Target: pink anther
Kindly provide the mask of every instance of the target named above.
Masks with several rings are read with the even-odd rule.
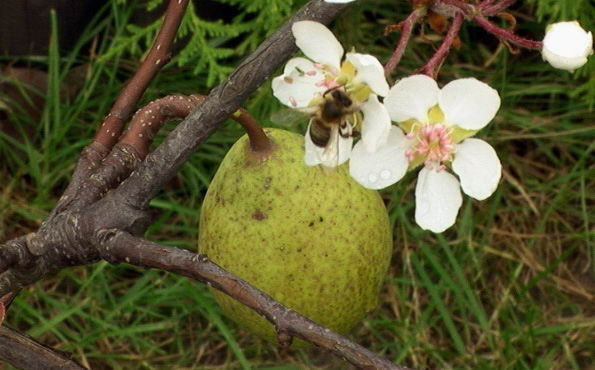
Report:
[[[424,164],[430,168],[434,168],[438,171],[442,170],[444,166],[441,162],[452,160],[453,153],[455,148],[451,138],[449,129],[445,125],[439,124],[427,124],[416,130],[410,132],[405,136],[409,139],[413,139],[417,140],[417,144],[409,148],[405,154],[408,160],[411,161],[418,155],[424,158]]]

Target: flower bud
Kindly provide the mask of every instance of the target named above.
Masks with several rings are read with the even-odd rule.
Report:
[[[542,56],[549,63],[556,68],[572,71],[584,65],[587,61],[587,57],[593,53],[593,44],[591,32],[587,32],[581,27],[577,21],[570,21],[568,22],[560,22],[549,25],[546,30],[546,34],[543,41]]]

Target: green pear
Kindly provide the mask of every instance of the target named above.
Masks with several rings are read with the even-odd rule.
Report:
[[[211,260],[265,292],[278,301],[322,325],[340,333],[345,333],[376,306],[380,288],[391,258],[392,238],[386,208],[377,192],[364,188],[352,180],[345,165],[330,171],[319,166],[309,167],[304,164],[304,136],[277,129],[265,129],[273,144],[273,151],[263,158],[253,151],[246,136],[236,142],[223,160],[205,196],[200,220],[199,251],[206,254]],[[273,326],[253,311],[220,292],[213,290],[213,294],[225,313],[246,329],[266,339],[274,340],[276,336]]]

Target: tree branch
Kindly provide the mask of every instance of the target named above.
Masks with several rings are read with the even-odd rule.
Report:
[[[188,4],[188,0],[170,0],[168,7],[166,10],[163,23],[150,51],[132,78],[126,85],[116,100],[112,108],[97,132],[95,139],[96,142],[100,143],[110,149],[118,140],[123,128],[124,123],[128,120],[145,90],[154,77],[162,67],[168,62],[171,57],[171,48],[176,34]]]
[[[435,79],[439,69],[444,60],[447,56],[449,52],[450,48],[458,34],[464,19],[462,12],[457,12],[453,19],[449,29],[442,43],[431,59],[427,62],[425,66],[421,68],[420,72],[429,76]]]
[[[148,268],[155,268],[176,273],[202,282],[225,293],[263,316],[273,324],[278,332],[287,334],[304,340],[326,349],[345,359],[359,368],[382,369],[407,369],[393,364],[361,346],[325,328],[274,300],[270,296],[254,287],[240,278],[228,272],[216,264],[208,260],[207,256],[190,252],[182,249],[157,244],[117,230],[106,230],[101,232],[101,243],[99,247],[102,258],[112,263],[125,263]]]
[[[484,2],[479,4],[478,8],[481,10],[481,14],[486,15],[494,15],[511,6],[516,0],[502,0],[493,5],[492,2],[486,3]]]
[[[414,10],[406,19],[397,25],[401,27],[401,33],[398,41],[397,46],[384,68],[386,74],[391,73],[396,67],[400,61],[408,43],[414,26],[420,18],[426,16],[427,10],[423,7]]]
[[[110,111],[98,129],[94,141],[85,148],[75,167],[72,179],[53,212],[59,212],[66,208],[71,200],[75,198],[81,185],[100,164],[102,159],[108,154],[120,136],[125,122],[128,120],[147,87],[154,77],[170,58],[172,44],[188,4],[188,0],[170,0],[162,25],[149,53],[136,72],[120,93]]]
[[[47,347],[22,333],[5,326],[0,326],[0,359],[1,359],[20,369],[33,369],[78,370],[87,369],[75,361],[51,348]]]
[[[473,18],[473,21],[482,27],[487,31],[498,37],[511,42],[522,47],[539,50],[542,48],[543,44],[542,42],[528,39],[521,37],[517,35],[513,32],[509,30],[499,27],[490,22],[488,19],[481,16],[477,16]]]

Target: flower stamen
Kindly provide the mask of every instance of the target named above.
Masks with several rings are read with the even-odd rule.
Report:
[[[446,167],[440,163],[452,160],[455,147],[451,137],[452,130],[442,124],[425,124],[418,128],[414,126],[411,132],[405,136],[409,139],[415,139],[418,143],[410,147],[405,154],[407,158],[410,162],[414,160],[418,156],[422,158],[426,167],[435,169],[436,171],[440,171]]]

